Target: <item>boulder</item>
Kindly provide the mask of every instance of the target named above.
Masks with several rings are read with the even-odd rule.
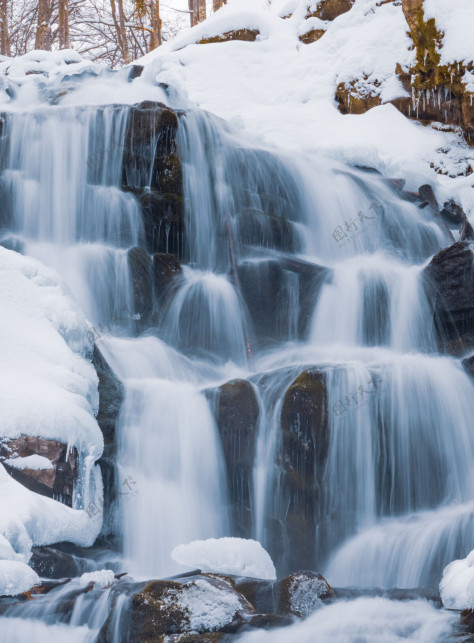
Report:
[[[251,537],[251,516],[252,482],[259,417],[259,405],[255,390],[252,384],[246,380],[233,380],[221,386],[217,391],[215,403],[216,413],[216,420],[226,464],[229,495],[233,518],[235,536],[247,538]]]
[[[0,441],[0,461],[11,476],[30,490],[40,494],[57,500],[72,508],[73,489],[78,473],[78,453],[76,448],[68,449],[67,445],[56,440],[47,439],[36,436],[21,435],[20,437],[12,439],[5,438]],[[31,456],[41,456],[41,461],[37,458],[26,460],[23,464],[22,458],[31,458]],[[31,468],[27,465],[31,462]]]
[[[457,242],[440,251],[431,261],[425,269],[423,277],[425,289],[433,308],[433,320],[437,334],[440,350],[456,354],[461,354],[474,346],[474,255],[467,242]]]
[[[236,217],[236,235],[238,243],[245,246],[259,246],[287,252],[298,252],[301,248],[301,241],[297,231],[292,222],[284,217],[260,210],[248,208],[240,211]]]
[[[356,0],[320,0],[315,11],[309,11],[306,17],[308,18],[312,17],[316,17],[322,20],[333,20],[344,13],[350,10]]]
[[[464,219],[464,212],[461,206],[456,203],[453,199],[451,199],[445,202],[441,211],[441,215],[451,224],[461,224]]]
[[[312,29],[299,36],[300,41],[305,44],[310,44],[319,40],[324,35],[326,31],[323,29]]]
[[[464,368],[469,375],[474,378],[474,355],[471,356],[467,358],[465,358],[462,362],[462,364]]]
[[[286,614],[290,614],[302,618],[306,618],[323,606],[325,602],[331,601],[334,597],[334,592],[323,576],[311,571],[301,571],[293,574],[281,581],[280,586],[279,613]]]
[[[202,39],[196,44],[207,44],[227,42],[235,40],[245,41],[252,42],[256,40],[260,33],[258,30],[245,28],[246,29],[241,29],[229,31],[222,34],[207,38]]]
[[[339,83],[336,90],[336,99],[339,111],[343,114],[362,114],[374,107],[381,105],[381,98],[376,89],[376,84],[372,92],[360,88],[358,80],[354,80],[349,83]]]
[[[324,373],[316,369],[303,371],[292,383],[285,394],[281,414],[281,429],[282,435],[280,451],[277,457],[281,472],[280,476],[281,502],[285,509],[285,520],[280,524],[283,555],[281,568],[286,572],[306,566],[315,567],[318,561],[316,549],[316,528],[319,519],[318,512],[321,503],[320,492],[323,472],[329,446],[328,395]],[[269,552],[274,556],[272,548]]]
[[[139,194],[139,199],[142,209],[147,249],[151,253],[161,253],[172,254],[179,258],[183,257],[185,245],[184,200],[182,195],[172,193],[162,194],[156,191],[144,191]]]
[[[78,576],[80,571],[79,567],[75,561],[74,556],[66,552],[61,551],[53,547],[33,547],[32,554],[29,564],[32,568],[40,577],[52,579],[72,578]]]
[[[214,575],[207,575],[188,579],[150,582],[131,598],[130,627],[127,639],[130,643],[159,640],[158,636],[168,636],[188,633],[193,635],[217,632],[236,632],[256,612],[245,598],[237,592],[230,580]],[[105,625],[98,641],[106,641],[105,635]]]
[[[173,254],[161,253],[155,253],[152,258],[153,282],[153,290],[155,299],[159,302],[164,300],[170,291],[181,282],[182,272],[182,266]]]
[[[137,318],[137,325],[138,329],[142,329],[147,328],[150,322],[153,305],[152,270],[152,260],[149,254],[142,248],[135,247],[128,250],[128,262],[133,292],[134,304],[133,312]]]

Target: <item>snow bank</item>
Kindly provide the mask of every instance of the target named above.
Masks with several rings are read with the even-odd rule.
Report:
[[[442,602],[445,607],[451,609],[459,609],[474,608],[474,549],[465,559],[456,560],[451,563],[444,569],[442,579],[439,586]]]
[[[19,457],[7,459],[5,462],[11,467],[20,470],[28,469],[33,470],[48,470],[53,469],[53,465],[51,461],[45,457],[35,454],[25,457]]]
[[[171,556],[178,564],[191,568],[198,568],[205,572],[212,572],[272,580],[276,579],[276,572],[272,560],[260,543],[254,540],[227,537],[218,539],[198,540],[185,545],[180,545],[172,551]]]
[[[472,30],[474,23],[474,3],[470,0],[428,0],[424,0],[423,7],[426,21],[434,17],[438,29],[443,33],[442,47],[440,48],[441,60],[442,65],[463,61],[474,61],[474,39],[472,35]]]
[[[39,577],[33,570],[24,563],[18,561],[4,560],[0,560],[0,596],[14,596],[31,589],[35,584],[39,583]]]
[[[95,418],[98,407],[97,375],[90,362],[91,346],[88,336],[88,324],[71,297],[68,289],[55,273],[36,261],[0,247],[0,415],[2,419],[0,438],[13,439],[23,434],[57,440],[79,451],[79,474],[74,504],[82,510],[72,509],[54,500],[33,493],[12,479],[0,464],[0,532],[10,544],[12,549],[24,562],[28,562],[32,545],[46,545],[65,539],[86,546],[92,545],[100,530],[102,513],[90,518],[86,509],[103,494],[100,470],[95,464],[103,449],[103,436]],[[47,467],[47,458],[31,456],[14,460],[14,465],[34,468]],[[0,557],[13,557],[2,539],[0,543]]]

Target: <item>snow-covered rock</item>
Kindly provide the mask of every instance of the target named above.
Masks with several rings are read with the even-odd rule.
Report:
[[[29,590],[37,583],[39,583],[39,576],[29,566],[22,562],[9,560],[0,560],[0,596],[14,596]]]
[[[450,609],[461,609],[474,608],[474,549],[466,558],[454,561],[444,568],[442,579],[439,586],[441,598],[444,606]]]
[[[110,570],[102,570],[93,572],[85,573],[80,577],[79,582],[81,586],[85,587],[92,582],[98,588],[106,588],[110,586],[114,582],[115,578],[114,572]]]
[[[214,572],[224,574],[229,574],[255,578],[272,580],[276,579],[276,573],[274,565],[269,555],[258,541],[247,539],[225,537],[227,538],[202,540],[180,545],[173,550],[171,554],[172,558],[179,564],[189,568],[198,568],[204,572]]]

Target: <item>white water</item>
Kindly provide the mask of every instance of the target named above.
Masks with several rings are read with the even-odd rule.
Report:
[[[436,355],[429,306],[419,284],[422,266],[444,243],[443,233],[416,206],[396,197],[379,176],[317,158],[291,159],[242,142],[219,121],[194,112],[185,117],[178,136],[184,171],[189,266],[185,266],[182,283],[148,336],[133,338],[136,318],[126,250],[144,244],[140,208],[134,196],[120,191],[122,154],[103,154],[103,150],[123,148],[128,110],[112,107],[97,111],[50,109],[7,117],[7,134],[10,145],[1,187],[12,212],[11,230],[24,249],[59,270],[101,336],[101,348],[127,389],[118,425],[119,510],[125,569],[139,577],[164,576],[178,571],[169,554],[176,545],[196,539],[232,535],[232,509],[228,506],[224,464],[216,424],[204,391],[234,378],[250,377],[257,390],[261,410],[254,466],[251,534],[268,547],[281,568],[292,543],[285,543],[282,551],[271,551],[274,523],[285,525],[289,491],[281,487],[279,467],[281,403],[289,384],[308,366],[324,370],[328,388],[330,442],[324,470],[315,472],[322,479],[314,553],[332,585],[431,586],[445,563],[472,550],[471,509],[474,500],[472,414],[473,385],[457,361]],[[252,312],[242,301],[234,266],[243,260],[264,257],[269,250],[304,259],[331,269],[312,312],[308,336],[297,333],[304,289],[291,269],[283,288],[272,293],[275,312],[290,283],[292,296],[282,324],[293,344],[274,344],[269,353],[258,352],[259,334],[252,327]],[[409,636],[423,630],[426,641],[438,641],[450,620],[430,612],[414,624],[417,605],[406,609]],[[314,627],[349,642],[349,628],[335,629],[341,607],[325,609]],[[368,616],[361,619],[355,602],[344,617],[365,631],[371,618],[373,604],[362,604]],[[387,624],[385,620],[373,630],[373,641]],[[397,619],[397,607],[388,607],[386,614]]]

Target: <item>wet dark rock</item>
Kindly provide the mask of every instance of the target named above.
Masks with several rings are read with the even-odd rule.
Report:
[[[72,508],[73,491],[78,472],[78,453],[75,447],[68,450],[68,446],[56,440],[51,440],[38,437],[22,435],[18,438],[12,439],[0,439],[0,460],[9,474],[16,480],[32,491],[57,500]],[[27,457],[35,454],[47,458],[51,463],[52,467],[44,470],[22,469],[16,468],[8,461],[16,457]]]
[[[156,191],[145,191],[138,197],[142,208],[147,248],[150,253],[166,253],[173,254],[179,258],[183,257],[185,232],[184,217],[184,203],[182,195],[172,193],[162,194]]]
[[[116,423],[124,395],[124,387],[111,368],[104,357],[97,344],[94,344],[92,363],[98,375],[99,408],[97,416],[97,420],[104,437],[104,442],[106,445],[115,443],[115,431]]]
[[[433,319],[437,333],[440,350],[461,354],[474,346],[474,267],[473,263],[474,255],[467,242],[456,242],[435,255],[424,271],[424,281],[427,294],[433,308]]]
[[[465,358],[462,362],[462,364],[464,368],[469,375],[474,378],[474,355],[471,356],[467,358]]]
[[[257,261],[244,261],[237,268],[242,295],[251,319],[257,342],[263,346],[290,339],[305,338],[307,334],[321,286],[328,273],[327,269],[306,262],[293,260],[283,257]]]
[[[145,588],[133,596],[131,602],[130,629],[127,640],[131,643],[159,640],[159,635],[194,634],[202,634],[210,632],[235,632],[253,616],[255,610],[242,595],[237,592],[229,580],[213,575],[207,575],[183,582],[169,581],[153,581],[147,584]],[[210,619],[208,612],[211,610],[215,611]],[[222,601],[222,609],[219,609],[219,601]]]
[[[249,208],[239,212],[236,218],[236,236],[239,244],[253,246],[260,246],[288,252],[296,252],[300,249],[301,243],[297,232],[292,222],[283,217],[259,210],[254,210]]]
[[[207,44],[227,42],[235,40],[245,41],[252,42],[256,40],[260,33],[258,30],[246,29],[241,29],[229,31],[222,34],[207,38],[202,39],[196,44]]]
[[[173,254],[159,253],[155,253],[152,258],[153,282],[153,290],[156,301],[164,300],[169,292],[181,282],[182,273],[182,269],[181,265],[177,259]]]
[[[259,579],[244,577],[235,577],[234,580],[236,588],[253,606],[259,614],[263,614],[276,613],[278,605],[279,591],[279,585],[278,581]]]
[[[52,579],[60,579],[76,577],[79,573],[79,568],[73,556],[69,553],[61,551],[53,547],[33,547],[33,552],[29,564],[39,576]]]
[[[322,475],[329,447],[328,404],[328,395],[324,373],[316,369],[305,371],[298,376],[289,387],[284,398],[281,415],[281,427],[282,435],[281,450],[278,456],[278,463],[281,468],[281,481],[282,505],[287,507],[286,518],[281,526],[283,551],[282,569],[288,571],[309,566],[315,568],[317,560],[315,546]]]
[[[133,247],[128,252],[128,259],[134,299],[134,306],[133,313],[138,317],[137,322],[137,326],[140,330],[146,328],[149,324],[153,307],[152,268],[152,261],[150,256],[143,248]]]
[[[315,611],[319,609],[327,602],[334,598],[334,592],[323,576],[311,571],[301,571],[293,574],[281,581],[280,586],[279,613],[286,614],[290,614],[302,618],[306,618]]]
[[[123,185],[130,187],[146,187],[157,190],[162,193],[182,193],[182,176],[181,167],[177,153],[177,146],[178,114],[162,104],[146,101],[135,106],[131,110],[125,138],[122,166]]]
[[[134,64],[135,65],[131,65],[128,69],[129,69],[128,80],[131,81],[141,76],[143,72],[144,68],[142,65],[138,65]]]
[[[259,407],[257,397],[253,385],[245,380],[233,380],[219,387],[216,397],[216,419],[223,450],[226,465],[229,496],[234,522],[234,531],[236,536],[250,538],[251,516],[252,480],[259,415]]]
[[[445,202],[442,211],[441,209],[441,214],[449,223],[456,224],[460,224],[464,219],[464,212],[461,206],[457,204],[454,200],[450,199],[449,201]]]

